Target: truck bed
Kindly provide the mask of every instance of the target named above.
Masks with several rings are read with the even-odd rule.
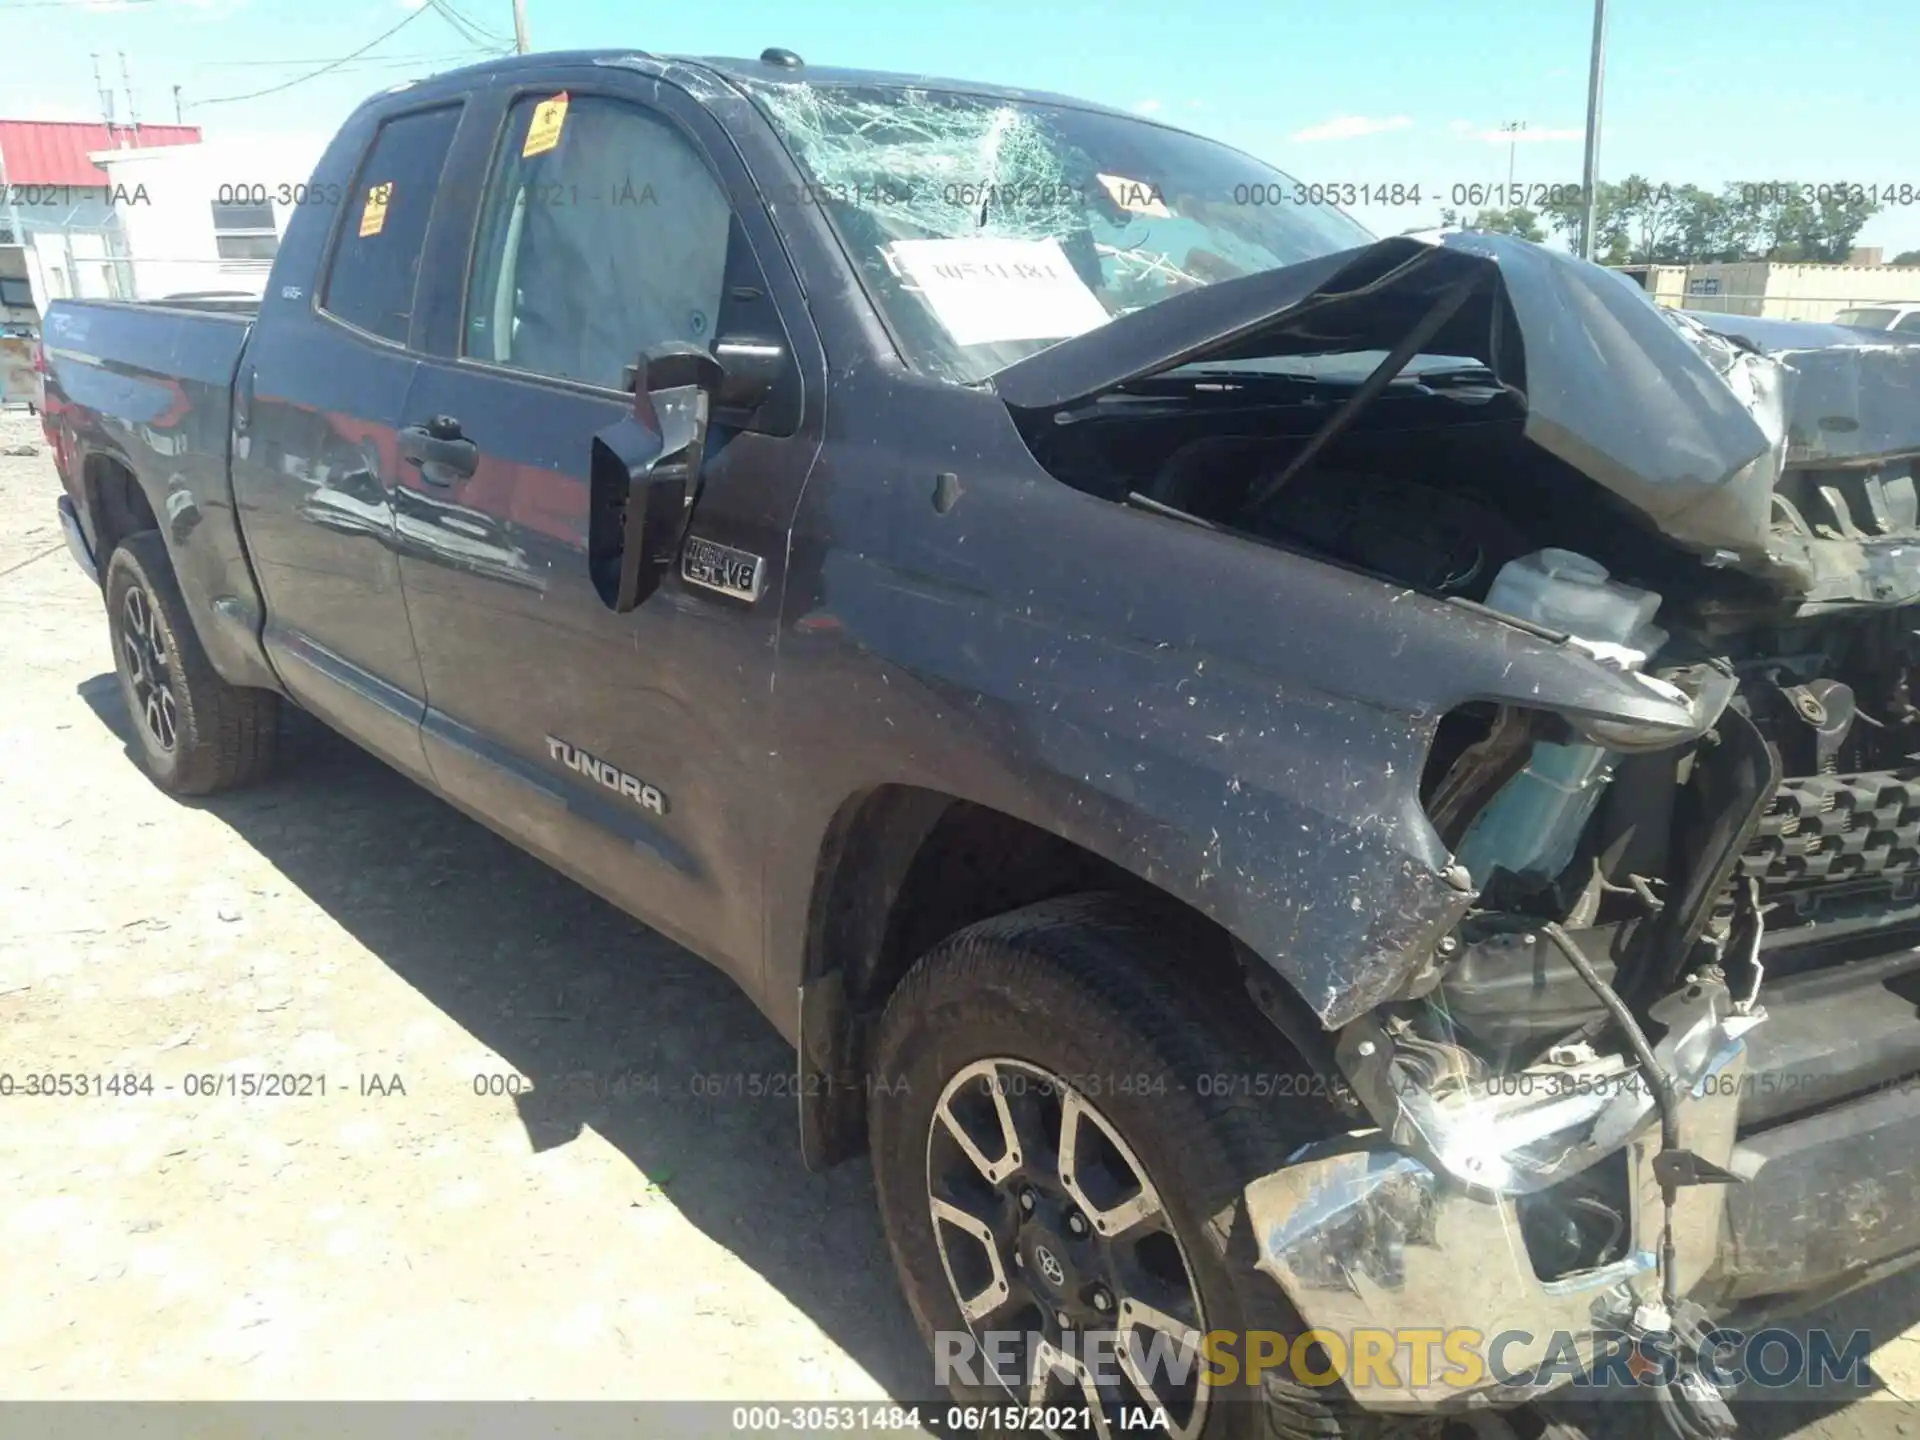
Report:
[[[224,460],[233,378],[254,313],[198,304],[62,300],[50,307],[43,342],[48,370],[58,376],[65,407],[76,427],[100,426],[114,432],[136,425],[177,432],[190,420],[196,438],[222,437],[214,447]]]
[[[137,529],[117,507],[144,505],[166,534],[200,639],[223,673],[243,674],[259,625],[259,608],[235,515],[230,475],[234,380],[252,325],[251,311],[235,311],[224,297],[167,304],[57,300],[47,314],[42,345],[47,374],[45,427],[65,490],[63,521],[85,564],[104,563],[98,530],[103,517]],[[137,498],[124,490],[138,476]]]

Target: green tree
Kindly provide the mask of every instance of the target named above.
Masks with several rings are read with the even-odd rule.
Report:
[[[1845,261],[1862,227],[1878,209],[1863,195],[1805,193],[1794,187],[1737,183],[1725,185],[1717,194],[1694,184],[1674,186],[1631,174],[1622,182],[1602,182],[1596,191],[1595,228],[1597,258],[1606,264],[1691,262],[1768,258],[1787,261]],[[1547,224],[1570,244],[1578,244],[1583,207],[1572,193],[1547,207]]]
[[[1599,182],[1595,192],[1595,259],[1604,264],[1629,264],[1631,250],[1625,186],[1614,182]],[[1568,187],[1550,200],[1545,208],[1547,225],[1571,247],[1578,248],[1584,213],[1583,202],[1576,193],[1579,187]]]
[[[1467,228],[1509,235],[1535,243],[1543,242],[1548,237],[1536,212],[1526,206],[1516,206],[1506,209],[1485,208],[1479,211],[1468,224]]]
[[[1903,252],[1892,259],[1889,263],[1896,266],[1920,266],[1920,249]]]
[[[1729,202],[1740,215],[1751,217],[1752,233],[1751,248],[1757,257],[1788,261],[1839,263],[1846,260],[1861,229],[1880,208],[1863,194],[1846,194],[1843,187],[1823,187],[1811,197],[1799,188],[1747,184],[1726,186]]]
[[[1648,233],[1644,251],[1652,263],[1681,264],[1697,260],[1731,258],[1738,245],[1732,236],[1733,218],[1724,197],[1690,184],[1648,196],[1642,206]]]
[[[1442,228],[1458,228],[1511,235],[1537,244],[1548,238],[1536,212],[1523,205],[1506,209],[1482,208],[1469,219],[1463,219],[1459,211],[1450,206],[1440,211]]]

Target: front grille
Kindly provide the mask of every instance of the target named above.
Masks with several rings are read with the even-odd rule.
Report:
[[[1738,874],[1760,879],[1765,887],[1796,886],[1893,875],[1920,869],[1920,770],[1793,778],[1783,782],[1763,817],[1758,833],[1743,855]]]

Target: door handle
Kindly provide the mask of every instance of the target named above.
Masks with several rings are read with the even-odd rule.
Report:
[[[404,428],[398,433],[397,448],[402,459],[420,468],[422,481],[437,486],[449,486],[455,477],[470,478],[478,468],[478,447],[463,435],[458,421],[449,416],[435,416],[424,425]]]

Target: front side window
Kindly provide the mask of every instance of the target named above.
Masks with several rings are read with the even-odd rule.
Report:
[[[647,348],[672,339],[710,347],[722,295],[730,216],[726,195],[691,142],[669,124],[627,101],[561,94],[526,97],[513,107],[483,206],[478,245],[467,298],[463,353],[473,359],[607,388],[622,388],[624,373]]]
[[[1907,333],[1920,332],[1920,309],[1906,314],[1893,328],[1897,332]]]
[[[1189,289],[1370,244],[1371,234],[1325,200],[1328,187],[1306,186],[1229,147],[1145,121],[1075,107],[965,93],[879,85],[823,85],[758,83],[752,91],[809,182],[808,195],[831,219],[913,365],[966,384],[1117,316]]]
[[[1892,308],[1881,308],[1864,307],[1844,310],[1836,316],[1834,323],[1849,326],[1876,329],[1887,329],[1893,320],[1895,312]]]
[[[421,254],[435,193],[461,112],[456,106],[400,116],[383,123],[347,197],[320,304],[324,311],[375,335],[401,344],[407,340]]]

